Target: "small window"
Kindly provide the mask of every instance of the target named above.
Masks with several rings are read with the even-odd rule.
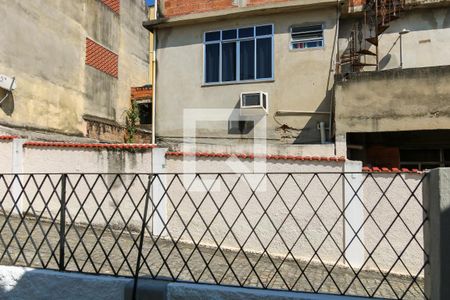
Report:
[[[323,29],[323,25],[321,23],[320,25],[300,26],[291,26],[291,43],[290,47],[294,50],[299,49],[322,48],[324,45]]]
[[[230,29],[221,31],[207,32],[204,36],[204,83],[225,83],[245,81],[266,80],[273,79],[273,34],[274,30],[273,25],[262,25],[260,26],[248,27],[236,29]]]
[[[152,123],[152,106],[151,102],[147,101],[138,101],[137,104],[138,111],[139,113],[139,123],[142,125],[151,125]]]

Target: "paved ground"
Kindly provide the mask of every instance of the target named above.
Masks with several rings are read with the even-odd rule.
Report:
[[[357,277],[351,269],[340,266],[330,271],[332,266],[325,266],[317,262],[308,264],[304,261],[284,260],[278,257],[233,251],[201,246],[196,247],[186,243],[178,243],[176,249],[171,241],[159,240],[156,244],[152,238],[145,237],[143,252],[146,257],[141,260],[142,266],[139,274],[144,276],[176,278],[183,281],[194,281],[232,285],[243,285],[251,287],[265,287],[273,289],[286,289],[365,296],[370,295],[387,298],[423,299],[423,279],[419,279],[417,283],[412,283],[411,278],[397,275],[390,275],[383,280],[383,275],[377,272],[369,271],[361,271]],[[136,269],[138,237],[137,231],[115,229],[87,228],[81,225],[74,226],[66,225],[65,262],[65,270],[126,276],[131,276]],[[10,218],[8,223],[4,217],[0,215],[0,263],[4,265],[19,265],[57,269],[60,255],[58,225],[45,221],[36,222],[36,218],[29,218],[22,222],[17,218]],[[32,239],[28,239],[28,232],[32,231]],[[101,235],[100,243],[96,242]],[[11,234],[19,228],[15,235]]]

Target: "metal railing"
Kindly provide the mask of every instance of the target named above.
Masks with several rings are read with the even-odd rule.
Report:
[[[0,265],[17,265],[66,271],[134,277],[137,283],[138,278],[147,277],[178,281],[295,291],[403,299],[427,298],[424,289],[424,270],[428,263],[423,234],[429,217],[422,200],[422,182],[425,174],[325,173],[280,173],[246,174],[217,173],[207,174],[0,174]]]

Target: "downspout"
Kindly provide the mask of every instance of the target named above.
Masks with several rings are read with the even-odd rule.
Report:
[[[153,43],[152,66],[152,143],[156,145],[156,66],[157,66],[156,62],[157,62],[156,58],[157,40],[157,33],[156,29],[154,29],[153,34]],[[154,9],[155,16],[154,14],[155,21],[158,17],[158,0],[155,0],[155,11]]]
[[[341,13],[339,0],[337,2],[337,10],[336,31],[336,38],[335,47],[336,55],[335,53],[334,75],[335,75],[339,67],[339,72],[340,72],[341,63],[340,65],[339,45],[339,39],[340,21]],[[335,89],[335,83],[333,79],[333,87],[331,95],[330,103],[329,124],[329,141],[333,140],[332,139],[333,133],[333,109],[334,105]]]

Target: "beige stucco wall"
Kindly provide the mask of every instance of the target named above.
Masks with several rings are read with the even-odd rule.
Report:
[[[450,65],[450,57],[449,53],[450,41],[450,8],[434,8],[432,9],[421,9],[404,12],[399,19],[391,23],[391,27],[385,32],[380,40],[380,68],[385,69],[398,68],[400,65],[400,53],[399,32],[405,29],[412,31],[402,37],[403,50],[403,67],[407,68],[426,67],[431,66]]]
[[[450,67],[433,67],[404,70],[391,70],[382,72],[358,74],[341,83],[336,86],[336,131],[338,135],[350,132],[372,132],[418,130],[445,129],[450,128],[450,106],[449,102],[450,88],[448,84],[450,77]]]
[[[4,29],[0,33],[0,73],[17,78],[17,89],[0,108],[0,123],[23,127],[47,129],[64,133],[80,135],[85,131],[82,118],[83,113],[123,122],[123,112],[129,105],[130,87],[148,83],[148,32],[140,25],[146,16],[144,2],[137,0],[122,0],[120,17],[98,0],[68,1],[61,0],[43,1],[14,1],[0,0],[0,27]],[[90,38],[113,51],[119,55],[119,80],[85,65],[85,49],[86,37]]]
[[[183,108],[235,108],[238,104],[240,92],[263,91],[269,93],[269,114],[267,118],[267,137],[276,141],[308,143],[320,142],[320,134],[316,127],[320,120],[328,122],[328,116],[306,116],[302,115],[278,116],[275,122],[274,113],[279,110],[330,111],[330,93],[332,82],[331,62],[333,55],[336,25],[336,10],[332,8],[319,10],[303,11],[212,22],[171,28],[165,28],[157,30],[157,58],[158,62],[156,90],[156,133],[158,137],[180,137],[183,133]],[[203,86],[203,33],[209,31],[270,23],[274,24],[275,35],[274,40],[274,82],[209,86]],[[289,51],[289,29],[291,25],[308,22],[324,22],[325,47],[321,49],[298,51]],[[218,137],[237,138],[242,136],[228,134],[228,126],[226,121],[203,124],[205,128],[197,130],[197,137]],[[284,132],[278,129],[283,123],[295,129]],[[251,137],[251,133],[241,137],[246,138]]]
[[[450,65],[450,58],[448,49],[450,45],[450,7],[440,7],[430,8],[425,7],[413,9],[409,7],[407,10],[400,12],[400,18],[389,23],[390,27],[380,36],[378,49],[379,53],[379,62],[380,70],[392,69],[400,67],[400,42],[399,33],[404,29],[411,31],[402,37],[403,52],[403,68],[412,68],[447,65]],[[341,20],[339,49],[341,54],[348,46],[348,39],[351,30],[355,23],[354,19],[345,19]],[[376,53],[376,47],[364,41],[361,46],[370,50]],[[375,58],[368,56],[366,58],[368,63],[375,63]],[[366,67],[365,70],[369,71],[373,71],[375,67]],[[369,32],[365,32],[365,37],[370,37]],[[443,5],[446,1],[436,1]]]

